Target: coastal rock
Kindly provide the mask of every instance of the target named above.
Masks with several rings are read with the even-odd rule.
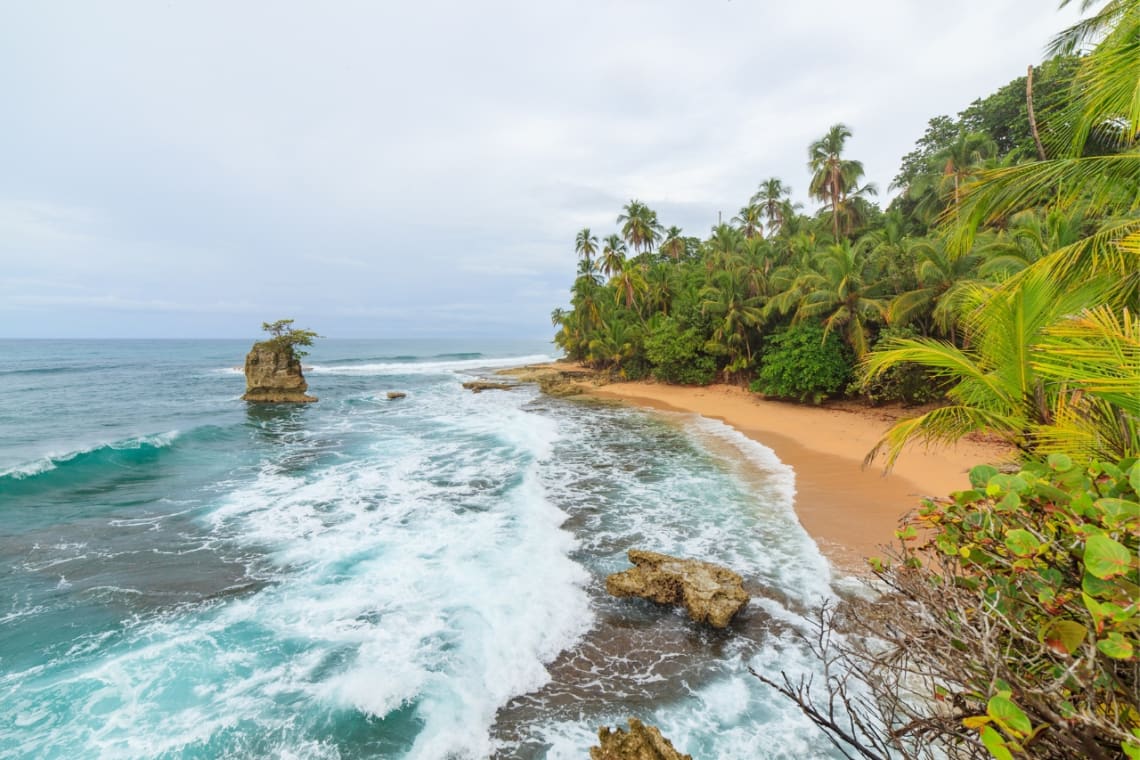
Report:
[[[619,729],[604,727],[598,730],[599,746],[590,748],[590,760],[692,760],[691,755],[679,753],[657,728],[645,725],[635,718],[629,718],[629,732]]]
[[[719,565],[696,560],[681,559],[662,554],[630,548],[627,555],[634,568],[610,575],[606,580],[607,593],[619,597],[638,596],[660,604],[683,605],[693,621],[707,623],[717,628],[725,628],[734,615],[748,603],[750,597],[744,589],[741,576]]]
[[[316,402],[317,398],[307,395],[307,383],[303,375],[301,364],[289,348],[280,348],[261,342],[255,344],[246,357],[244,368],[247,388],[241,399],[256,403],[303,403]]]
[[[398,391],[388,391],[386,395],[387,399],[392,400],[405,398],[408,395],[404,392]]]
[[[588,387],[606,383],[606,379],[602,373],[585,368],[562,364],[556,365],[549,364],[545,365],[530,365],[522,367],[499,370],[496,374],[511,376],[522,382],[535,382],[544,394],[561,397],[582,394]]]
[[[500,383],[485,381],[469,381],[462,383],[462,387],[476,393],[486,390],[509,390],[517,386],[512,383]]]

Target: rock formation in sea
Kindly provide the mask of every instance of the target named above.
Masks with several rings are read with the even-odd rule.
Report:
[[[630,548],[627,555],[634,568],[607,576],[606,583],[607,592],[618,597],[638,596],[660,604],[683,605],[693,621],[707,623],[716,628],[725,628],[737,612],[746,605],[750,597],[744,589],[741,576],[719,565],[702,561],[676,558],[668,555]]]
[[[274,345],[271,341],[256,342],[245,358],[244,370],[246,381],[246,391],[242,398],[247,401],[257,403],[301,403],[316,402],[317,398],[306,394],[307,383],[303,375],[301,363],[289,346]]]
[[[386,395],[388,400],[393,400],[405,398],[408,395],[404,392],[400,391],[388,391]]]
[[[543,393],[553,396],[570,396],[580,394],[589,388],[606,382],[605,376],[597,371],[564,365],[544,364],[499,370],[496,374],[511,376],[522,382],[536,382]]]
[[[603,726],[598,732],[599,746],[590,748],[590,760],[692,760],[691,755],[679,753],[657,728],[645,725],[635,718],[629,718],[629,732],[620,728],[612,729]]]
[[[513,383],[502,383],[478,380],[479,381],[468,381],[462,383],[462,387],[476,393],[486,390],[511,390],[517,386]]]

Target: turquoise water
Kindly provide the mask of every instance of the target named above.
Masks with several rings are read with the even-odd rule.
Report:
[[[551,352],[543,343],[326,340],[305,361],[314,405],[253,407],[240,401],[245,341],[0,341],[0,705],[0,757],[583,758],[598,726],[634,715],[659,725],[678,747],[698,758],[825,757],[829,747],[801,716],[750,677],[746,667],[797,672],[815,667],[792,635],[800,612],[831,593],[830,570],[791,512],[795,476],[769,452],[717,422],[540,396],[534,388],[472,394],[459,385],[496,367],[539,361]],[[755,599],[726,632],[701,630],[674,612],[604,594],[604,574],[623,568],[630,545],[718,561],[741,571]],[[406,391],[407,399],[387,401],[387,390]]]

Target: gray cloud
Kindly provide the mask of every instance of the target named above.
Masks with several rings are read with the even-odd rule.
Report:
[[[788,4],[670,0],[487,2],[151,2],[12,3],[0,10],[0,86],[6,94],[5,140],[0,145],[0,335],[251,335],[261,320],[290,315],[328,335],[467,334],[542,336],[549,334],[549,310],[562,302],[574,268],[572,240],[581,225],[608,235],[623,202],[635,196],[659,210],[662,221],[703,236],[720,211],[730,218],[766,176],[781,176],[806,201],[806,145],[838,120],[854,128],[850,149],[883,191],[930,116],[959,110],[1036,63],[1049,36],[1071,19],[1032,0],[968,0],[955,4],[889,0],[857,4],[828,0]]]

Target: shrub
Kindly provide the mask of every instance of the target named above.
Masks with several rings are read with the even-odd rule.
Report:
[[[292,328],[294,319],[287,319],[269,323],[262,323],[262,330],[270,334],[270,338],[258,343],[274,350],[287,351],[295,360],[305,356],[309,353],[296,348],[300,346],[311,346],[314,339],[321,337],[315,331],[304,329]]]
[[[825,335],[822,326],[802,323],[769,336],[765,341],[758,378],[750,385],[751,390],[773,396],[804,401],[809,399],[816,404],[846,387],[852,375],[853,356],[834,332]]]
[[[665,382],[694,385],[707,385],[715,379],[717,368],[716,359],[702,351],[703,341],[696,328],[682,329],[676,320],[669,318],[660,321],[645,342],[645,353],[650,362],[654,365],[653,372],[654,377]]]
[[[1029,464],[1018,474],[1003,474],[986,465],[971,471],[973,489],[954,494],[953,501],[926,503],[897,534],[903,545],[893,564],[871,562],[888,592],[872,602],[855,602],[849,616],[822,616],[816,649],[831,647],[829,666],[842,675],[827,682],[827,699],[821,703],[785,675],[783,684],[757,674],[809,713],[824,718],[819,724],[848,746],[870,748],[863,757],[888,758],[898,749],[917,757],[1140,758],[1140,476],[1140,464],[1135,459],[1075,466],[1065,454],[1055,454],[1044,464]],[[837,646],[830,634],[839,627],[863,634]],[[855,697],[848,678],[870,688],[872,699]],[[863,719],[856,730],[834,716],[846,713]],[[866,711],[873,704],[879,712],[869,720]]]

